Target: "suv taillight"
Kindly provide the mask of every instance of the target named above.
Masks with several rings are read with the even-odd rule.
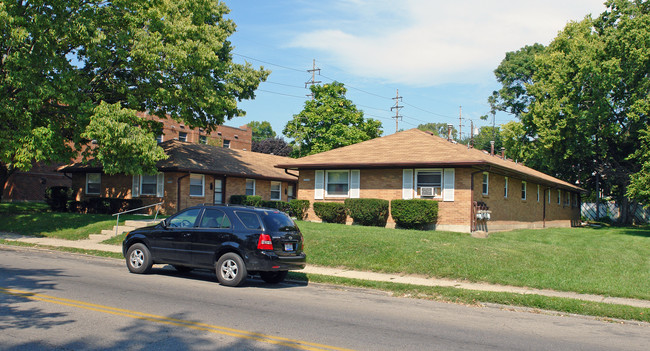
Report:
[[[264,250],[271,250],[272,252],[273,248],[272,241],[270,235],[266,234],[260,234],[258,241],[257,249]]]

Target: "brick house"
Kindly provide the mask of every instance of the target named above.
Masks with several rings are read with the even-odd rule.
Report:
[[[278,200],[287,201],[295,197],[296,191],[297,176],[274,167],[275,164],[287,162],[288,159],[284,157],[175,140],[169,140],[160,144],[169,158],[157,163],[159,173],[154,175],[127,175],[123,174],[109,175],[102,173],[102,169],[78,163],[62,167],[59,172],[70,173],[72,178],[72,187],[77,201],[82,201],[90,197],[109,197],[129,199],[138,198],[143,200],[144,206],[164,201],[164,212],[170,214],[187,207],[204,203],[226,203],[232,195],[258,195],[267,201]]]
[[[251,150],[252,140],[252,130],[242,126],[238,128],[227,126],[217,126],[216,131],[208,132],[200,128],[191,128],[171,119],[164,119],[144,113],[138,113],[139,117],[157,121],[162,123],[162,134],[157,137],[158,142],[173,140],[187,141],[187,142],[207,144],[240,150]],[[64,164],[51,164],[35,163],[32,169],[26,172],[18,171],[11,175],[4,186],[2,200],[7,202],[18,201],[44,201],[44,194],[46,189],[53,186],[71,186],[71,180],[56,170]]]
[[[556,226],[570,226],[580,220],[580,195],[584,190],[576,186],[512,161],[483,151],[469,148],[417,129],[411,129],[387,136],[277,164],[278,168],[299,171],[298,198],[314,201],[342,202],[347,198],[375,198],[389,200],[418,198],[439,201],[439,214],[435,229],[462,232],[480,230],[493,231],[520,228],[538,228]],[[480,209],[490,210],[490,220],[477,220]],[[317,219],[311,205],[307,219]],[[389,216],[388,223],[394,225],[393,219]]]

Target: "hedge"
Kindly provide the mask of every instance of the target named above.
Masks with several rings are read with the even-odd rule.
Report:
[[[310,205],[310,201],[308,200],[303,200],[293,199],[289,201],[290,211],[290,215],[298,219],[299,220],[303,220],[306,218],[307,214],[307,209],[308,211]]]
[[[67,203],[71,198],[73,193],[72,189],[66,186],[53,186],[45,189],[45,198],[46,202],[50,207],[52,211],[61,212],[65,212],[67,208]]]
[[[329,223],[336,223],[345,224],[347,219],[346,209],[345,205],[341,203],[331,202],[315,202],[313,206],[315,214],[324,222]]]
[[[232,195],[230,199],[229,203],[235,205],[241,205],[248,206],[261,207],[263,202],[261,196],[249,195]]]
[[[262,201],[262,207],[271,208],[279,210],[288,213],[290,212],[290,206],[288,202],[282,201]]]
[[[429,200],[415,199],[409,200],[393,200],[391,203],[391,213],[394,220],[399,227],[407,229],[423,229],[428,225],[435,223],[437,221],[438,211],[438,202]]]
[[[143,203],[142,199],[125,199],[115,198],[97,197],[95,198],[90,198],[84,201],[73,201],[69,202],[68,207],[71,212],[102,214],[112,214],[138,208],[143,207]]]
[[[345,206],[347,210],[347,214],[352,218],[353,218],[355,223],[366,226],[372,226],[385,227],[386,225],[389,214],[389,201],[379,199],[363,198],[345,199]]]

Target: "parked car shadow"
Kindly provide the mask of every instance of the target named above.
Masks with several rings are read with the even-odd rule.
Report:
[[[180,272],[178,271],[170,265],[161,265],[159,266],[154,266],[151,271],[151,274],[157,274],[172,277],[176,277],[184,279],[192,279],[192,280],[218,283],[215,272],[211,270],[201,269],[194,269],[189,272]],[[303,273],[292,272],[284,282],[276,284],[265,283],[259,276],[249,276],[242,287],[254,287],[268,289],[282,289],[300,286],[304,286],[308,285],[307,277]]]

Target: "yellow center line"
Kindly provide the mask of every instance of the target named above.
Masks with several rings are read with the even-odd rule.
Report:
[[[349,351],[352,349],[342,348],[304,341],[269,335],[202,323],[186,320],[172,318],[135,311],[79,301],[20,290],[0,287],[0,293],[21,297],[32,300],[41,301],[99,312],[121,316],[164,324],[177,326],[240,338],[252,340],[304,350],[326,350]]]

